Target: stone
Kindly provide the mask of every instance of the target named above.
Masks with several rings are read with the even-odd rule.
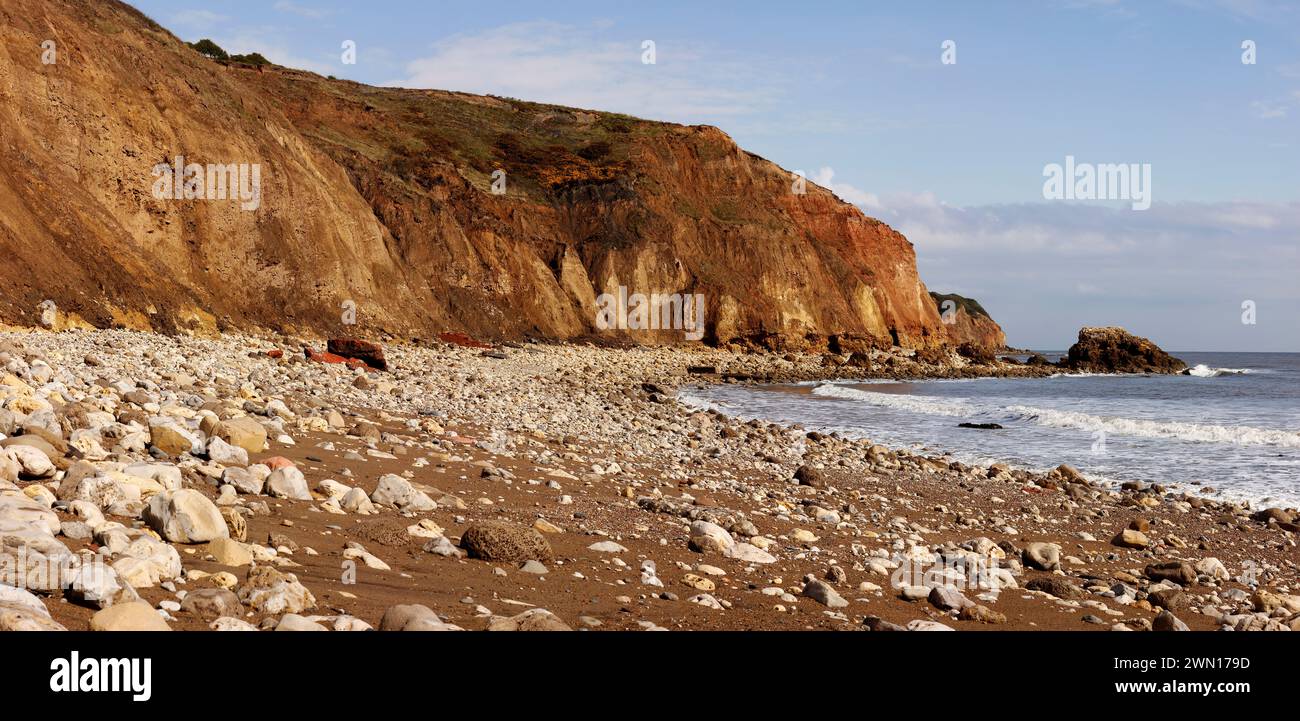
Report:
[[[391,506],[405,512],[422,512],[436,510],[437,504],[425,493],[418,490],[407,480],[394,474],[388,474],[381,477],[374,493],[370,495],[370,500],[376,504]]]
[[[426,552],[445,557],[455,558],[459,558],[465,555],[465,552],[450,542],[445,536],[439,535],[425,543],[422,549]]]
[[[735,541],[727,531],[716,524],[706,521],[699,520],[692,522],[690,527],[689,548],[694,551],[702,553],[717,553],[725,555],[734,547]]]
[[[247,495],[259,495],[263,492],[265,485],[265,478],[253,473],[246,468],[236,467],[227,467],[222,473],[222,482],[233,487],[240,493]]]
[[[267,432],[264,426],[253,418],[247,417],[226,419],[216,424],[210,432],[212,436],[220,439],[226,443],[244,450],[249,456],[263,452],[267,446]]]
[[[1175,588],[1165,588],[1153,591],[1148,594],[1147,599],[1151,606],[1166,609],[1172,611],[1179,611],[1187,607],[1188,603],[1182,590]]]
[[[954,631],[955,629],[940,623],[932,621],[917,619],[909,622],[906,626],[906,631]]]
[[[360,515],[371,515],[379,512],[368,495],[359,487],[354,487],[349,490],[341,497],[339,502],[342,510]]]
[[[277,624],[274,631],[329,631],[326,627],[297,614],[290,613],[283,616]]]
[[[764,564],[775,563],[777,559],[771,554],[749,543],[736,543],[724,554],[729,558],[741,561],[745,563]]]
[[[551,534],[559,534],[564,532],[564,529],[557,525],[546,520],[546,519],[539,518],[534,521],[533,526],[534,529],[542,533]]]
[[[247,542],[247,521],[243,512],[238,509],[230,507],[220,508],[222,517],[227,526],[228,532],[228,537],[240,542]]]
[[[489,624],[487,630],[492,631],[571,631],[572,629],[553,613],[543,608],[532,608],[512,617],[504,618],[495,618]]]
[[[150,421],[150,445],[169,456],[175,456],[185,453],[199,455],[203,453],[204,445],[201,439],[192,432],[178,425],[176,421],[169,419],[158,418]]]
[[[1167,610],[1162,610],[1152,622],[1152,631],[1190,631],[1190,628],[1174,614]]]
[[[1048,576],[1031,579],[1023,586],[1028,590],[1043,592],[1062,599],[1073,600],[1084,598],[1086,594],[1080,587],[1058,576]]]
[[[1061,360],[1060,366],[1080,371],[1102,373],[1180,373],[1188,367],[1184,362],[1171,356],[1146,338],[1138,337],[1119,327],[1084,327],[1079,332],[1077,342],[1068,349],[1066,357]]]
[[[312,498],[305,478],[301,471],[294,465],[277,469],[271,472],[266,481],[266,493],[271,496],[285,499],[310,501]]]
[[[549,561],[552,557],[551,547],[544,537],[534,529],[500,521],[483,521],[470,526],[461,537],[461,545],[472,557],[490,561],[520,562],[528,560]]]
[[[1144,570],[1144,576],[1155,581],[1168,580],[1183,586],[1194,584],[1197,579],[1197,572],[1191,564],[1183,561],[1172,561],[1149,565]]]
[[[136,601],[112,606],[97,612],[91,617],[89,625],[91,631],[170,631],[171,629],[160,613],[147,603],[142,601]]]
[[[229,538],[229,530],[220,510],[204,495],[193,489],[182,489],[155,494],[145,507],[143,518],[152,528],[170,542],[187,544],[208,542],[218,538]]]
[[[841,608],[849,606],[849,602],[839,595],[837,591],[830,585],[816,578],[808,578],[802,591],[802,595],[831,608]]]
[[[3,453],[19,465],[19,478],[31,480],[37,480],[52,477],[57,470],[49,455],[33,446],[19,443],[7,446]]]
[[[182,566],[179,554],[174,547],[155,538],[150,534],[132,529],[126,532],[130,542],[116,554],[120,557],[111,564],[121,579],[135,588],[143,588],[152,587],[181,576]]]
[[[255,632],[259,630],[257,627],[241,619],[232,617],[222,617],[215,620],[209,624],[209,628],[215,631],[238,631]]]
[[[946,611],[955,610],[959,611],[975,604],[968,599],[957,589],[951,586],[935,586],[928,592],[928,599],[931,604],[940,609]]]
[[[216,563],[230,567],[239,567],[251,565],[253,561],[253,555],[244,544],[229,538],[219,538],[209,542],[205,550],[212,555]]]
[[[0,523],[12,523],[16,527],[25,527],[51,536],[59,534],[61,530],[61,524],[56,513],[49,508],[21,493],[0,493]],[[4,526],[0,526],[0,530],[4,530]]]
[[[36,596],[26,590],[0,583],[0,631],[59,631],[66,630],[63,626],[52,619],[44,603]]]
[[[281,572],[269,566],[255,566],[250,570],[244,583],[239,588],[237,594],[241,602],[256,612],[271,615],[277,615],[283,613],[299,613],[314,607],[316,602],[315,597],[300,583],[295,575]]]
[[[624,553],[629,552],[627,548],[619,544],[612,541],[602,541],[588,545],[588,550],[595,551],[601,553]]]
[[[69,599],[94,608],[105,609],[117,605],[139,601],[139,596],[133,587],[119,576],[115,568],[98,558],[85,559],[63,571],[63,582],[65,586],[65,594]]]
[[[1125,528],[1113,538],[1112,543],[1117,546],[1134,549],[1145,549],[1149,544],[1149,540],[1145,534],[1140,531],[1130,528]]]
[[[1212,557],[1206,557],[1197,561],[1194,568],[1198,574],[1207,576],[1212,579],[1217,580],[1228,580],[1230,575],[1226,567],[1218,558]]]
[[[379,631],[461,631],[460,627],[444,622],[427,606],[416,604],[394,605],[386,610],[381,620]]]
[[[1025,565],[1042,571],[1052,571],[1060,569],[1060,547],[1056,544],[1041,542],[1034,542],[1026,545],[1022,553],[1022,560]]]
[[[972,604],[972,605],[962,608],[958,615],[959,620],[963,620],[996,625],[1005,624],[1008,618],[1003,614],[978,604]]]
[[[815,488],[823,488],[826,484],[824,474],[816,468],[806,464],[799,467],[794,474],[794,478],[800,485]]]
[[[205,588],[189,591],[181,602],[181,610],[207,620],[227,616],[238,616],[243,612],[239,599],[232,591],[222,588]]]
[[[520,565],[519,570],[522,572],[538,575],[543,575],[548,573],[547,567],[543,564],[534,560],[529,560]]]
[[[359,360],[372,369],[387,371],[388,367],[382,346],[377,343],[353,338],[334,338],[327,341],[327,352],[343,357]]]
[[[209,439],[207,446],[207,457],[212,461],[227,466],[247,466],[249,462],[248,451],[241,447],[235,446],[218,437],[214,436]]]

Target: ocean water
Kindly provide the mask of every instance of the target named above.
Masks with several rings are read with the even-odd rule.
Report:
[[[739,418],[803,424],[807,428],[865,438],[891,447],[947,454],[962,462],[987,464],[998,461],[1042,471],[1067,462],[1098,480],[1116,482],[1134,480],[1181,484],[1187,491],[1198,492],[1197,484],[1217,489],[1211,497],[1247,500],[1258,506],[1300,506],[1300,353],[1186,353],[1173,353],[1193,367],[1193,375],[1163,376],[1125,375],[1063,375],[1046,378],[913,381],[842,381],[754,387],[730,385],[686,387],[678,397],[688,405],[713,408]],[[1001,424],[1003,430],[976,430],[957,427],[961,422]]]

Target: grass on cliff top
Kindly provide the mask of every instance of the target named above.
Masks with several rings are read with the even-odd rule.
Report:
[[[931,291],[930,295],[942,313],[943,307],[943,302],[947,300],[951,300],[959,307],[965,310],[967,314],[973,317],[977,316],[981,316],[992,319],[989,313],[980,305],[978,301],[955,294],[941,294]]]

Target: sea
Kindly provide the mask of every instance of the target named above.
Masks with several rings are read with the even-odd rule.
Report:
[[[848,380],[760,386],[722,385],[685,387],[678,399],[688,406],[713,409],[746,420],[755,418],[860,438],[894,448],[947,455],[962,462],[985,465],[998,461],[1041,472],[1066,462],[1103,484],[1136,481],[1176,484],[1184,490],[1213,498],[1249,501],[1254,507],[1300,506],[1300,353],[1240,353],[1174,352],[1191,367],[1191,375],[1063,374],[1040,378],[995,378],[908,381]],[[959,423],[998,424],[1001,430],[960,428]],[[1062,354],[1043,353],[1052,361]]]

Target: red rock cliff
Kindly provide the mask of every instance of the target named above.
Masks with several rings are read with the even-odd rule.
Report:
[[[619,115],[448,92],[381,89],[276,67],[259,70],[209,61],[125,4],[98,0],[6,0],[0,14],[0,242],[9,262],[0,265],[0,316],[10,322],[35,322],[37,304],[49,297],[75,322],[172,330],[251,327],[328,332],[340,329],[343,302],[354,300],[360,330],[410,337],[457,329],[481,337],[570,339],[595,335],[596,298],[601,292],[698,293],[706,297],[708,340],[780,346],[839,341],[931,347],[948,341],[935,304],[917,275],[913,247],[902,235],[810,182],[805,195],[792,192],[791,173],[743,150],[716,128],[655,123]],[[259,164],[262,190],[258,209],[242,210],[238,201],[157,199],[153,168],[180,155],[188,162]],[[35,49],[47,38],[57,41],[58,63],[46,66]],[[681,332],[635,334],[637,342],[680,341]],[[505,194],[492,193],[492,177],[504,170]]]

